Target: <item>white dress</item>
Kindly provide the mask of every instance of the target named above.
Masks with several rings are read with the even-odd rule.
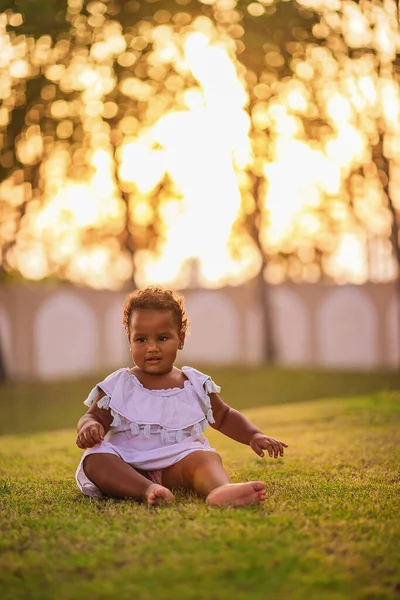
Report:
[[[110,453],[118,456],[133,467],[145,471],[155,471],[171,466],[192,452],[200,450],[212,450],[207,439],[202,435],[209,423],[214,423],[209,394],[221,390],[210,377],[191,367],[183,367],[182,371],[186,377],[183,388],[173,388],[162,390],[151,390],[144,387],[133,373],[127,368],[120,369],[110,375],[93,389],[84,403],[88,406],[92,404],[99,388],[106,393],[97,403],[100,408],[110,409],[113,417],[113,421],[104,441],[85,451],[76,472],[76,479],[79,489],[86,495],[94,497],[103,497],[102,492],[86,476],[83,469],[83,462],[86,456],[95,453]]]

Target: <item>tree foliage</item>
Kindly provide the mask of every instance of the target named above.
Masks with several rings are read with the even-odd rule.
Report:
[[[251,151],[246,161],[234,161],[243,202],[231,236],[231,250],[240,259],[251,245],[259,255],[259,265],[273,282],[285,278],[314,280],[337,275],[332,260],[347,234],[367,241],[373,238],[396,241],[397,193],[395,178],[399,140],[399,99],[396,66],[399,43],[394,2],[377,1],[324,3],[219,0],[206,2],[183,0],[140,2],[133,0],[51,1],[21,0],[1,6],[4,82],[1,89],[2,104],[0,122],[2,130],[0,208],[4,217],[0,223],[3,272],[40,273],[102,286],[119,285],[135,277],[135,258],[139,251],[158,251],[165,239],[164,204],[182,199],[182,191],[167,171],[150,172],[146,182],[135,170],[135,159],[144,144],[153,157],[161,156],[164,148],[147,134],[161,117],[173,111],[188,111],[186,92],[202,93],[200,83],[184,59],[184,39],[192,31],[206,33],[212,42],[225,46],[247,95],[244,109],[248,115]],[[288,202],[287,227],[274,234],[279,202]],[[73,203],[89,209],[77,220],[62,189],[72,187]],[[298,208],[289,208],[293,199],[303,198]]]

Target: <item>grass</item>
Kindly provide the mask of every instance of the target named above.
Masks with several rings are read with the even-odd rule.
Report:
[[[323,398],[369,394],[382,390],[400,389],[400,371],[362,372],[269,368],[251,368],[240,366],[234,369],[227,367],[217,367],[204,368],[222,388],[222,395],[231,406],[240,410],[244,408],[298,402]],[[0,387],[0,410],[3,417],[0,421],[0,434],[29,433],[35,431],[51,430],[74,427],[84,409],[82,403],[93,386],[109,373],[104,373],[96,376],[64,382],[52,382],[10,383]]]
[[[152,511],[130,501],[87,499],[76,489],[73,476],[80,454],[74,443],[75,435],[72,429],[2,437],[0,448],[0,517],[1,521],[0,596],[2,600],[98,600],[105,599],[134,600],[254,600],[282,597],[291,600],[379,600],[400,598],[400,525],[399,520],[400,392],[383,392],[363,396],[251,408],[245,414],[267,433],[285,440],[290,446],[284,458],[277,461],[259,459],[250,449],[208,429],[208,436],[213,446],[218,448],[234,482],[256,478],[266,481],[268,499],[265,506],[240,509],[208,509],[199,498],[179,492],[174,505]]]

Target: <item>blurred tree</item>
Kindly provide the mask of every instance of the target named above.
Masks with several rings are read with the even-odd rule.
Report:
[[[368,242],[369,236],[391,241],[400,274],[400,260],[398,219],[399,193],[395,178],[391,178],[390,171],[396,158],[399,141],[399,98],[396,65],[399,60],[398,49],[399,29],[396,3],[364,2],[341,3],[329,10],[313,5],[318,14],[300,9],[301,15],[310,21],[268,37],[260,63],[246,69],[245,76],[249,92],[250,134],[253,146],[253,159],[248,168],[249,176],[240,178],[243,197],[243,208],[236,224],[236,232],[246,229],[262,257],[262,269],[271,281],[279,282],[285,279],[316,281],[321,278],[338,278],[337,266],[332,259],[350,238]],[[271,202],[281,200],[290,195],[307,194],[303,207],[288,224],[285,234],[274,242]],[[289,179],[277,188],[276,168],[286,163],[287,171],[279,173],[279,180]],[[272,358],[274,343],[266,340],[265,355]],[[350,259],[344,255],[342,261],[345,272]],[[285,153],[292,154],[295,163],[285,160]],[[309,174],[313,164],[318,173]],[[271,313],[265,308],[265,321]],[[268,306],[268,297],[262,304]],[[254,8],[261,15],[263,10]]]
[[[156,204],[165,183],[170,193],[169,178],[165,175],[148,187],[144,195],[152,217],[146,226],[132,218],[136,199],[127,171],[121,180],[118,156],[127,144],[137,138],[140,131],[152,125],[163,112],[177,106],[172,61],[150,65],[147,58],[155,53],[149,34],[158,24],[155,14],[159,8],[150,3],[126,2],[54,2],[41,3],[24,0],[15,0],[2,15],[8,26],[3,31],[4,44],[9,47],[8,82],[4,87],[3,112],[0,123],[3,127],[0,169],[2,185],[0,189],[0,207],[5,217],[1,225],[2,277],[15,268],[14,247],[29,206],[43,208],[50,194],[54,195],[70,181],[89,182],[94,175],[93,156],[99,148],[104,151],[103,162],[97,167],[99,173],[110,164],[109,192],[116,196],[115,201],[126,216],[100,220],[82,227],[80,239],[75,241],[81,249],[103,245],[108,240],[118,240],[120,250],[132,265],[131,269],[121,267],[123,279],[134,285],[134,256],[138,249],[154,249],[161,237],[161,222]],[[46,258],[48,271],[61,278],[71,278],[70,260],[75,260],[77,248],[70,244],[72,250],[62,258],[58,252],[52,258],[50,246]],[[46,164],[56,170],[59,180],[51,182],[52,176]],[[175,85],[183,87],[182,75],[176,75]],[[32,19],[32,13],[41,13],[41,19]],[[72,238],[72,232],[66,231],[65,238]],[[176,11],[180,6],[172,1]],[[60,160],[50,160],[58,154]],[[169,74],[169,83],[164,79]]]
[[[70,231],[57,232],[56,239],[71,249],[62,256],[52,250],[52,235],[47,234],[48,242],[45,260],[48,272],[62,278],[73,278],[70,263],[76,259],[78,249],[104,247],[111,236],[132,265],[130,276],[124,275],[134,285],[134,259],[136,250],[155,249],[163,234],[159,214],[160,192],[168,178],[164,177],[146,192],[147,216],[135,220],[135,205],[143,199],[132,184],[121,178],[117,163],[119,150],[142,130],[154,123],[162,113],[182,106],[177,99],[177,91],[197,85],[195,79],[177,66],[179,59],[173,52],[170,59],[155,60],[157,37],[149,35],[156,27],[169,26],[177,33],[199,16],[208,17],[236,40],[245,65],[259,73],[264,61],[264,54],[259,48],[279,48],[297,29],[302,32],[310,14],[289,2],[263,9],[263,19],[242,1],[235,9],[232,2],[209,5],[198,2],[142,2],[116,0],[112,2],[70,0],[67,6],[60,2],[16,0],[3,7],[3,17],[8,23],[2,34],[7,46],[15,50],[7,65],[9,72],[9,90],[3,102],[3,141],[0,166],[3,185],[0,190],[0,202],[7,217],[2,225],[2,276],[17,266],[13,250],[24,220],[34,220],[30,206],[43,206],[49,194],[57,194],[60,184],[48,184],[51,176],[45,164],[52,166],[63,180],[89,181],[93,173],[91,158],[99,145],[116,163],[109,192],[119,190],[125,216],[123,220],[99,221],[82,226],[79,240],[73,239]],[[289,72],[277,62],[272,69],[277,76]],[[64,166],[51,159],[56,153],[67,158]]]
[[[266,277],[271,257],[278,254],[275,248],[272,252],[268,247],[266,235],[270,224],[270,213],[267,200],[268,180],[265,171],[266,165],[272,162],[274,142],[268,110],[278,95],[281,82],[293,75],[292,61],[293,49],[301,48],[308,43],[317,43],[312,31],[313,25],[318,22],[318,15],[312,10],[308,10],[293,2],[282,2],[272,3],[239,1],[233,15],[229,7],[225,14],[220,10],[215,17],[227,27],[227,32],[237,38],[237,47],[240,63],[239,73],[242,74],[248,94],[247,108],[250,118],[249,136],[251,141],[252,159],[245,169],[239,167],[238,172],[239,182],[242,194],[242,209],[234,228],[234,234],[232,238],[232,251],[239,255],[247,235],[259,253],[260,267],[254,283],[263,324],[262,329],[263,333],[262,350],[264,359],[271,364],[277,360],[277,347],[275,336],[274,318],[271,299],[271,283]]]
[[[255,0],[154,0],[146,2],[114,0],[68,1],[17,0],[0,4],[0,27],[3,45],[0,126],[2,134],[0,208],[4,217],[0,225],[3,275],[12,271],[39,278],[47,275],[100,286],[134,284],[137,251],[157,251],[164,238],[163,204],[181,198],[181,191],[166,169],[163,146],[149,132],[167,112],[187,110],[185,92],[199,92],[199,82],[184,62],[181,37],[190,31],[213,31],[225,45],[247,92],[251,156],[246,162],[233,158],[242,196],[242,209],[233,231],[232,250],[240,255],[248,245],[257,251],[260,266],[257,285],[266,335],[264,355],[271,362],[275,355],[268,285],[287,279],[314,281],[322,277],[338,277],[334,259],[348,236],[390,238],[399,261],[397,195],[391,173],[397,170],[399,105],[397,73],[398,22],[395,1],[340,2],[334,7],[320,3]],[[276,226],[279,203],[285,201],[287,219],[278,232]],[[144,167],[144,154],[153,160]],[[294,199],[302,198],[300,207],[294,206]]]

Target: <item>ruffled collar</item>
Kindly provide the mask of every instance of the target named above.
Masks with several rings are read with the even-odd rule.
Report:
[[[189,387],[193,386],[188,378],[185,379],[183,387],[174,387],[163,389],[152,389],[148,388],[143,385],[135,374],[130,371],[130,368],[127,368],[127,373],[133,380],[135,384],[144,391],[157,395],[174,395],[181,392]]]

